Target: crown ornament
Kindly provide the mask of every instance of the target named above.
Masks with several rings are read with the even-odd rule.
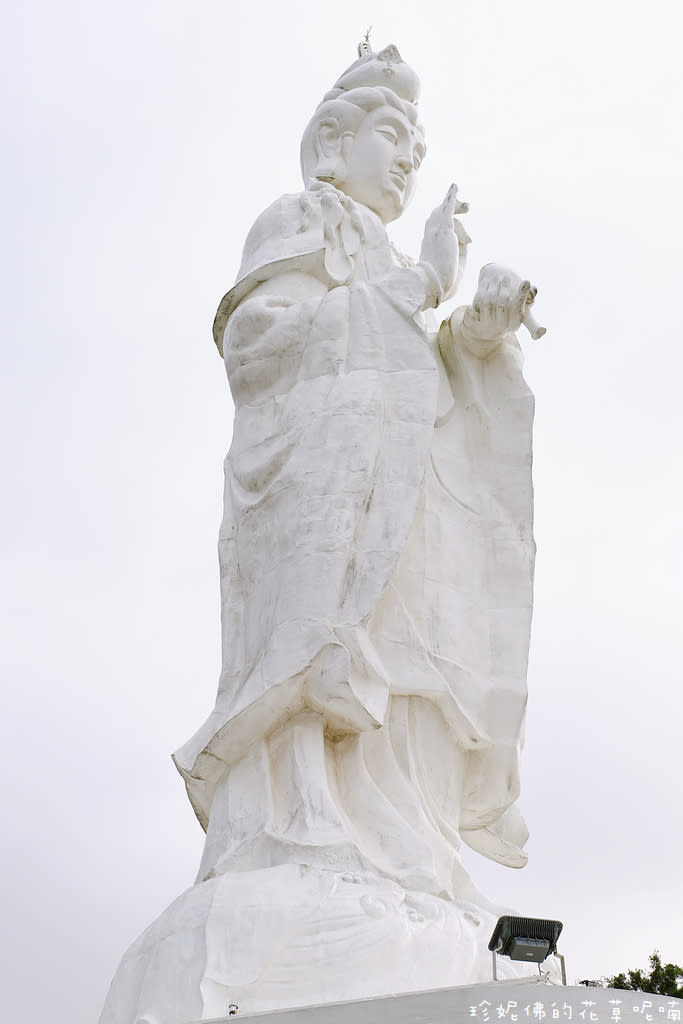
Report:
[[[388,88],[403,100],[416,105],[418,101],[420,90],[420,84],[416,74],[402,58],[396,45],[390,44],[377,53],[372,50],[369,40],[370,29],[358,46],[358,58],[340,77],[326,98],[331,98],[332,94],[337,94],[357,88],[380,87]]]
[[[358,46],[357,50],[359,58],[371,54],[372,50],[370,44],[370,34],[372,30],[372,26],[369,27]]]

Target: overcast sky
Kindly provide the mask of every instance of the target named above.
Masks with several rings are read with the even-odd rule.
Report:
[[[376,50],[393,41],[423,80],[422,112],[429,146],[413,207],[392,233],[401,247],[417,255],[424,221],[454,179],[469,202],[470,266],[457,300],[470,300],[479,266],[492,260],[508,263],[539,286],[536,315],[549,331],[540,343],[522,337],[537,405],[535,448],[537,577],[521,806],[531,827],[529,867],[518,873],[470,856],[468,864],[484,893],[527,914],[560,918],[570,981],[643,965],[656,946],[666,960],[683,963],[682,663],[683,545],[681,238],[683,234],[681,115],[682,6],[677,2],[501,0],[311,3],[151,0],[21,0],[4,15],[8,253],[3,259],[2,501],[3,627],[0,656],[9,712],[3,715],[5,780],[2,1016],[31,1024],[94,1024],[124,948],[195,878],[204,838],[168,755],[194,732],[213,705],[221,649],[216,541],[221,512],[222,461],[230,441],[232,413],[225,375],[209,333],[216,305],[235,277],[246,232],[260,211],[283,192],[299,190],[299,137],[319,99],[354,57],[357,41],[371,22]]]

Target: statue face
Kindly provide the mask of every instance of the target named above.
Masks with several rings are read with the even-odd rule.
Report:
[[[350,197],[372,209],[385,224],[398,218],[410,201],[414,190],[416,173],[425,154],[424,136],[420,127],[412,125],[404,114],[390,106],[383,106],[366,115],[356,133],[344,138],[344,176],[334,183]]]

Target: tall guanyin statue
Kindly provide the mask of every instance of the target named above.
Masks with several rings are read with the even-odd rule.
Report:
[[[525,865],[527,830],[516,805],[525,705],[534,559],[531,459],[533,398],[522,376],[522,356],[515,332],[524,321],[536,337],[542,333],[528,312],[536,290],[509,269],[492,263],[482,268],[474,300],[440,322],[434,311],[455,294],[471,240],[458,218],[468,210],[453,185],[428,219],[417,263],[396,250],[386,232],[410,202],[426,146],[418,109],[419,81],[393,44],[375,53],[365,41],[356,60],[324,96],[303,134],[300,156],[305,190],[279,198],[260,215],[248,235],[236,282],[220,303],[213,330],[235,404],[234,432],[225,465],[224,515],[219,540],[222,616],[222,669],[215,708],[194,737],[174,757],[207,838],[197,880],[128,950],[113,984],[100,1024],[178,1024],[223,1016],[231,1002],[248,1012],[477,982],[490,978],[489,936],[499,913],[475,888],[461,861],[462,843],[511,868]]]

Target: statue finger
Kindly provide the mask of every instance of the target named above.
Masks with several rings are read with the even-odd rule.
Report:
[[[477,306],[480,313],[485,315],[491,302],[494,298],[490,288],[490,282],[480,279],[475,295],[473,304]]]
[[[495,323],[496,316],[497,294],[497,281],[490,279],[485,283],[484,292],[484,298],[483,307],[486,317],[491,323]]]
[[[464,227],[458,219],[454,219],[453,226],[459,244],[465,246],[470,244],[472,240]]]
[[[520,285],[518,291],[516,304],[518,308],[520,317],[523,317],[525,311],[530,302],[533,301],[533,296],[531,296],[532,289],[531,282],[527,280],[523,280]]]
[[[453,183],[449,187],[442,205],[442,210],[451,217],[453,217],[455,213],[455,209],[458,202],[457,196],[458,190],[457,184]]]
[[[497,283],[497,292],[499,297],[509,297],[512,282],[509,274],[502,274]]]
[[[509,274],[503,273],[495,281],[496,311],[495,320],[496,326],[499,332],[503,333],[510,329],[509,325],[511,308],[511,303],[514,303],[514,293],[511,287],[512,282]]]
[[[494,277],[489,277],[484,284],[484,291],[487,302],[495,304],[497,302],[499,294],[499,280]]]
[[[510,329],[510,302],[499,297],[495,307],[496,309],[495,323],[497,328],[500,333],[504,333]]]

